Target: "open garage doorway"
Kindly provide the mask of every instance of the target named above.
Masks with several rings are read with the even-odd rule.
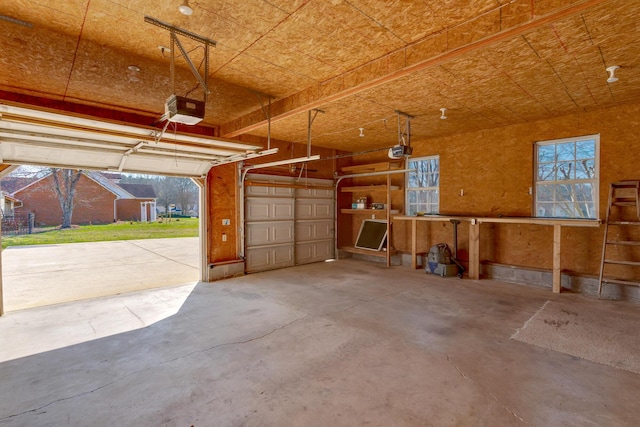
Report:
[[[30,165],[88,171],[106,171],[123,173],[152,174],[190,179],[198,185],[199,230],[198,247],[198,280],[208,281],[207,256],[209,235],[204,231],[209,219],[208,207],[207,177],[211,168],[276,153],[277,149],[263,150],[262,146],[219,138],[206,129],[201,129],[201,133],[191,133],[192,127],[164,119],[155,122],[158,126],[124,124],[120,121],[102,119],[71,112],[58,113],[48,109],[10,102],[2,101],[0,107],[0,178],[19,165]],[[3,311],[3,286],[0,282],[0,315]],[[137,208],[151,216],[150,205]],[[87,272],[88,276],[100,273]]]
[[[199,188],[190,178],[23,166],[15,169],[0,181],[4,202],[2,207],[3,247],[2,261],[4,311],[11,311],[167,286],[196,283],[200,280],[199,257]],[[60,196],[68,197],[70,182],[74,182],[70,224],[63,224],[66,218]]]

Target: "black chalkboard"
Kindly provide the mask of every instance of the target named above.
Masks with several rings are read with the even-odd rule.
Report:
[[[384,220],[367,220],[369,219],[363,221],[356,241],[355,247],[358,248],[378,251],[382,250],[386,240],[387,232],[387,222]]]

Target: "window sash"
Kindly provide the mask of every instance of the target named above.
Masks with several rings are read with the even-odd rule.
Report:
[[[535,170],[535,181],[534,216],[541,217],[580,218],[598,218],[599,146],[599,134],[581,137],[541,142],[536,143]]]
[[[440,175],[439,156],[429,156],[427,157],[416,158],[408,160],[408,168],[413,169],[417,169],[417,172],[409,172],[406,176],[406,186],[405,199],[406,215],[414,215],[418,212],[423,212],[433,214],[439,213],[439,187]]]

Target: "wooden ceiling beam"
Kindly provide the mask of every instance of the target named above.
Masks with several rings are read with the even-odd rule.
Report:
[[[521,18],[514,20],[515,24],[504,30],[500,9],[495,10],[497,25],[494,25],[493,33],[458,46],[450,46],[450,40],[461,39],[461,30],[473,31],[475,19],[462,25],[449,29],[442,33],[405,46],[348,72],[324,82],[319,83],[286,98],[281,99],[271,104],[271,122],[281,120],[359,93],[474,52],[500,42],[512,39],[535,30],[543,26],[584,12],[589,9],[612,0],[582,0],[535,18],[535,2],[531,2],[527,20]],[[256,110],[248,114],[220,126],[220,137],[233,138],[268,125],[262,110]],[[480,16],[476,19],[481,19],[487,16]],[[520,11],[519,16],[524,16]]]

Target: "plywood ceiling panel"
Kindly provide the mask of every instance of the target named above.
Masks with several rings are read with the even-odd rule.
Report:
[[[398,0],[391,1],[377,0],[368,2],[362,1],[352,2],[355,8],[366,16],[379,23],[406,43],[411,43],[433,34],[439,33],[444,29],[453,27],[485,13],[490,10],[496,10],[500,2],[493,0],[482,0],[471,2],[460,0],[441,2],[414,2]]]
[[[6,0],[0,14],[31,23],[31,28],[0,20],[0,90],[100,106],[159,118],[164,112],[164,101],[172,93],[168,51],[162,52],[157,46],[169,46],[169,32],[144,22],[147,15],[219,42],[211,51],[209,73],[211,81],[204,125],[219,126],[229,134],[267,136],[266,119],[256,92],[272,95],[272,137],[289,141],[306,142],[308,109],[321,107],[327,113],[317,116],[312,128],[313,143],[325,147],[360,151],[387,146],[394,141],[396,109],[413,115],[412,128],[415,138],[428,138],[591,110],[640,99],[640,2],[624,0],[430,0],[416,1],[394,0],[246,0],[192,0],[193,16],[178,13],[179,2],[147,0]],[[177,57],[175,93],[201,98],[202,92],[184,59]],[[196,42],[181,37],[196,68],[200,66],[204,54]],[[619,83],[607,84],[605,67],[618,64]],[[438,119],[442,108],[448,108],[448,120]],[[141,72],[129,72],[128,65],[140,66]],[[359,137],[358,127],[366,127],[365,137]]]
[[[71,38],[52,31],[45,30],[37,31],[31,31],[22,27],[0,21],[0,43],[2,47],[2,54],[0,54],[0,62],[3,70],[0,74],[0,84],[12,88],[25,88],[32,92],[47,94],[51,96],[63,96],[72,67],[76,44]]]
[[[316,82],[322,81],[330,78],[340,71],[335,66],[322,61],[290,44],[284,44],[279,41],[268,38],[263,38],[247,49],[242,57],[235,60],[229,65],[235,68],[251,69],[252,75],[257,63],[262,62],[261,67],[268,63],[274,70],[261,77],[267,79],[272,72],[288,76],[287,80],[291,80],[289,87],[299,91]],[[291,92],[276,89],[273,95],[286,96],[277,94]],[[286,80],[280,77],[279,81]]]
[[[287,69],[274,64],[269,64],[257,58],[245,55],[242,59],[234,60],[229,63],[221,70],[215,73],[216,78],[227,81],[233,82],[233,83],[261,93],[279,98],[289,96],[314,83],[314,80],[306,76],[300,74],[294,73]],[[258,66],[264,71],[260,73],[254,72]]]
[[[29,0],[16,0],[14,1],[3,1],[0,14],[11,17],[23,20],[31,24],[35,27],[44,28],[48,28],[56,32],[73,36],[79,37],[82,29],[82,25],[89,0],[75,0],[51,2],[45,2]],[[21,31],[26,31],[24,26]]]
[[[212,18],[209,22],[211,30],[218,32],[226,25],[233,25],[238,30],[242,30],[263,35],[267,33],[274,27],[284,20],[289,16],[289,12],[269,2],[261,0],[244,0],[241,2],[228,0],[213,2],[203,2],[197,5]],[[225,37],[224,40],[233,40],[233,37]],[[171,7],[175,9],[175,4]]]

